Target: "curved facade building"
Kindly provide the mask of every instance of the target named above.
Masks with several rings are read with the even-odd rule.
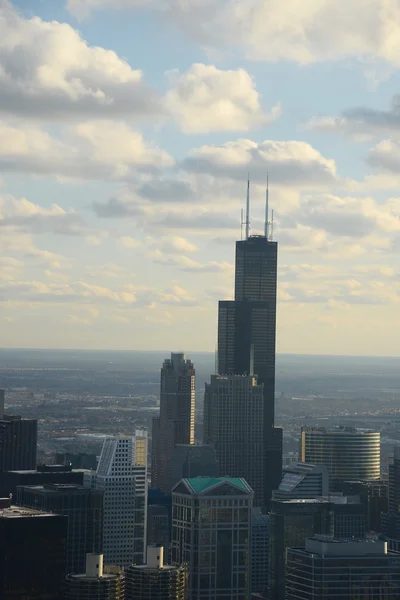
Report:
[[[300,443],[300,461],[308,463],[325,465],[328,469],[331,489],[333,492],[338,482],[345,480],[359,480],[368,481],[380,479],[380,432],[364,431],[346,427],[330,430],[314,427],[302,428]]]

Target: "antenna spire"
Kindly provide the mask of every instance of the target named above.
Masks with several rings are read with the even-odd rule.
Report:
[[[248,173],[247,188],[246,209],[245,233],[245,235],[246,241],[249,237],[249,228],[250,224],[249,220],[250,206],[250,182],[249,175]]]
[[[272,208],[271,223],[270,240],[273,241],[274,224],[274,212]]]
[[[269,175],[267,172],[267,180],[266,195],[265,216],[265,223],[264,234],[267,240],[268,240],[269,234],[269,220],[268,222],[269,216]]]

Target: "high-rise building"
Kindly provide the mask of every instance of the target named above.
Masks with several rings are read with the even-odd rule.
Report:
[[[400,447],[395,446],[394,449],[394,454],[389,465],[388,499],[388,509],[382,513],[382,531],[390,538],[397,541],[400,541]]]
[[[0,472],[0,497],[7,497],[11,494],[15,499],[18,486],[33,485],[40,485],[56,483],[63,484],[72,484],[83,485],[84,475],[85,470],[72,470],[71,467],[56,465],[38,465],[37,470],[26,470],[8,471]]]
[[[0,389],[0,419],[3,419],[4,414],[5,398],[5,391],[4,389]]]
[[[259,508],[254,508],[252,513],[251,530],[251,594],[259,593],[262,597],[268,593],[268,574],[269,552],[269,515],[263,515]]]
[[[304,547],[306,538],[315,534],[334,534],[334,517],[331,503],[327,500],[319,499],[295,499],[284,501],[272,500],[271,504],[269,542],[269,565],[268,582],[271,600],[284,600],[285,562],[286,548],[291,547]]]
[[[365,508],[366,522],[366,531],[371,532],[379,533],[383,532],[381,515],[388,512],[388,481],[380,479],[371,481],[344,481],[341,485],[341,490],[344,495],[357,495]],[[400,503],[400,495],[399,500]]]
[[[268,221],[265,225],[265,235],[249,235],[249,183],[248,194],[245,240],[236,242],[235,278],[235,292],[233,301],[220,301],[218,315],[218,373],[222,375],[257,375],[258,384],[263,385],[264,406],[263,425],[264,495],[262,503],[264,508],[268,509],[273,490],[279,486],[282,469],[282,430],[274,427],[276,330],[277,264],[277,243],[273,241],[269,235]]]
[[[194,444],[195,390],[195,370],[192,362],[181,353],[172,353],[170,359],[166,359],[161,370],[160,399],[160,416],[153,419],[152,440],[152,487],[159,488],[169,494],[172,489],[168,488],[172,475],[172,457],[174,449],[177,444]]]
[[[36,469],[37,429],[37,420],[29,419],[22,419],[20,416],[3,414],[0,423],[0,472],[4,471],[32,469]]]
[[[215,477],[219,475],[218,468],[217,454],[214,446],[210,444],[177,444],[173,451],[171,461],[171,478],[168,487],[170,491],[173,486],[183,478],[190,478],[204,476],[211,477]]]
[[[149,488],[148,493],[147,526],[147,544],[158,547],[162,546],[167,550],[169,547],[171,538],[172,518],[172,505],[171,494],[167,495],[157,488]]]
[[[289,466],[283,469],[283,479],[278,489],[273,492],[273,498],[277,500],[281,500],[314,498],[327,495],[329,491],[329,477],[326,465],[314,465],[303,463],[298,463]]]
[[[355,598],[395,600],[400,598],[400,553],[387,552],[387,542],[376,539],[349,541],[338,540],[332,537],[316,536],[306,540],[305,548],[290,548],[287,552],[286,585],[286,600],[349,600]]]
[[[317,427],[304,427],[301,432],[300,449],[300,461],[314,464],[324,464],[328,468],[331,491],[340,491],[341,483],[346,480],[361,480],[368,481],[380,479],[380,433],[356,429],[348,427],[339,427],[333,430]]]
[[[10,501],[6,504],[2,500],[0,510],[0,598],[6,600],[55,600],[62,597],[61,593],[65,575],[65,561],[67,522],[67,517],[45,513],[32,509],[12,506]]]
[[[100,552],[102,548],[103,516],[103,510],[104,494],[103,490],[91,490],[78,485],[58,484],[46,484],[42,486],[22,486],[17,488],[16,504],[43,511],[63,515],[68,518],[66,569],[66,573],[78,574],[85,571],[86,553]]]
[[[116,569],[112,569],[113,573],[103,568],[103,554],[88,553],[86,557],[86,569],[84,574],[70,574],[66,577],[64,600],[125,600],[125,576],[123,572]]]
[[[188,571],[186,566],[172,566],[164,563],[164,551],[163,547],[148,546],[147,551],[147,564],[143,565],[131,566],[126,570],[126,593],[125,600],[186,600],[187,596],[187,591]]]
[[[367,530],[366,527],[366,507],[361,501],[358,495],[353,496],[331,495],[325,498],[330,501],[332,505],[334,520],[333,534],[336,538],[345,540],[354,539],[362,539],[366,537]]]
[[[104,563],[126,567],[132,564],[143,564],[145,557],[146,531],[147,521],[147,430],[136,430],[135,435],[131,437],[125,436],[105,438],[96,473],[85,473],[85,488],[104,490],[103,543]]]
[[[184,479],[172,489],[172,538],[171,547],[172,563],[176,565],[189,565],[188,600],[244,600],[248,600],[251,577],[251,524],[253,491],[243,478],[200,478]]]
[[[255,506],[263,506],[265,477],[264,468],[263,443],[263,420],[264,408],[263,385],[257,385],[256,377],[249,375],[212,375],[210,384],[206,384],[205,389],[204,412],[204,443],[215,445],[220,476],[245,477],[255,494],[254,502]]]

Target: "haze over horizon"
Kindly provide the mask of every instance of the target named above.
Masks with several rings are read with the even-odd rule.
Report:
[[[399,86],[400,36],[393,33],[400,24],[400,8],[396,0],[348,3],[313,0],[307,3],[252,0],[187,0],[184,5],[174,0],[0,0],[0,334],[4,348],[147,350],[170,348],[213,352],[216,340],[217,300],[232,298],[235,240],[240,239],[240,210],[244,208],[247,172],[251,179],[251,234],[262,232],[267,170],[270,178],[270,205],[275,211],[274,239],[279,242],[277,349],[279,354],[389,357],[398,355],[400,283],[398,257],[400,242],[400,203]]]

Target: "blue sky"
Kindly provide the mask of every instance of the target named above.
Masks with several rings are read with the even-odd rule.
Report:
[[[117,0],[0,0],[0,285],[2,346],[11,347],[213,350],[215,345],[217,300],[232,297],[234,242],[240,235],[240,211],[244,204],[247,171],[252,181],[252,232],[261,231],[266,175],[269,171],[271,204],[275,210],[275,238],[279,243],[278,351],[298,353],[397,355],[399,334],[400,160],[400,103],[399,99],[400,9],[397,0],[356,0],[346,5],[330,0],[286,0]]]

